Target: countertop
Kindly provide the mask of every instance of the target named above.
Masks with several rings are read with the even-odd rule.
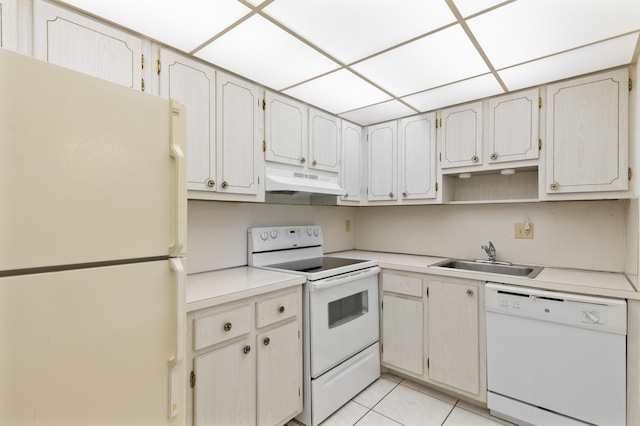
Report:
[[[249,297],[255,296],[269,292],[303,284],[307,279],[303,276],[243,266],[239,267],[187,275],[186,292],[186,311],[189,312]]]
[[[608,297],[632,299],[640,300],[640,292],[636,291],[630,279],[624,273],[617,273],[545,267],[535,278],[520,277],[471,271],[453,270],[428,266],[448,258],[379,252],[354,250],[324,254],[328,256],[361,259],[378,260],[380,268],[452,277],[495,282],[542,289],[584,294]]]

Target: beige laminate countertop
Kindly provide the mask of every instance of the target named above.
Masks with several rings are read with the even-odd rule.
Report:
[[[191,274],[187,275],[186,292],[186,311],[189,312],[249,297],[255,296],[269,292],[303,284],[307,280],[303,276],[243,266],[234,268]]]
[[[367,251],[352,250],[325,254],[329,256],[360,259],[378,260],[380,268],[428,274],[511,284],[526,287],[592,295],[640,300],[640,294],[626,275],[621,273],[600,272],[583,270],[546,267],[534,278],[519,277],[470,271],[454,270],[430,267],[434,263],[446,260],[448,258]]]

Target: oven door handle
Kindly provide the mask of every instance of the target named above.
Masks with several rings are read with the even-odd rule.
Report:
[[[323,290],[357,280],[363,279],[372,276],[377,275],[380,271],[380,267],[375,267],[361,270],[346,274],[343,274],[318,281],[310,282],[310,292],[314,292]]]

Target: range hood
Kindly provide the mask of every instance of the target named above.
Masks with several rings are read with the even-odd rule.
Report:
[[[266,180],[265,187],[266,193],[297,196],[322,195],[342,196],[347,192],[339,186],[337,176],[333,177],[311,173],[271,167],[265,167],[265,174]]]

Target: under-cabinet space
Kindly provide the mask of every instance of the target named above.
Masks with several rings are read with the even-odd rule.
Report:
[[[527,202],[538,201],[539,172],[536,168],[514,170],[514,174],[504,175],[500,173],[474,174],[468,177],[461,177],[457,175],[443,176],[443,193],[445,197],[445,202],[452,204],[474,203]]]

